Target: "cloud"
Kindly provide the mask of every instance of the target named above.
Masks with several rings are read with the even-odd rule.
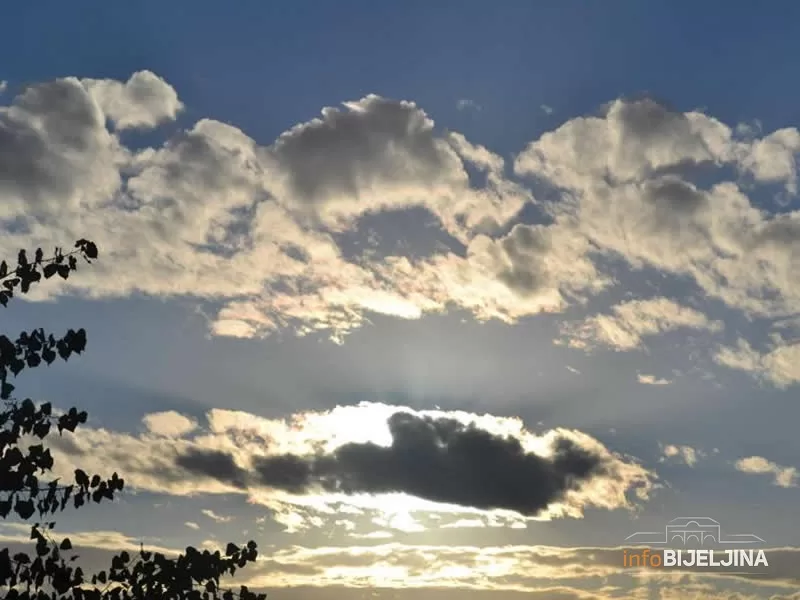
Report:
[[[456,105],[457,109],[461,111],[470,109],[473,110],[478,111],[482,110],[482,107],[474,101],[469,99],[459,99]]]
[[[622,569],[623,547],[559,547],[524,545],[509,545],[501,547],[456,545],[443,546],[390,543],[371,546],[327,547],[307,548],[298,546],[277,552],[257,568],[264,574],[253,574],[250,582],[253,587],[275,587],[287,585],[291,580],[296,585],[325,586],[340,585],[352,587],[425,588],[433,587],[469,590],[536,592],[545,589],[573,589],[575,594],[597,594],[593,598],[636,598],[633,591],[641,588],[642,579],[653,579],[658,589],[685,590],[697,585],[695,590],[720,593],[728,586],[738,586],[740,590],[750,584],[759,593],[758,586],[792,589],[799,582],[792,566],[799,551],[795,548],[765,549],[769,564],[766,574],[749,575],[742,573],[685,568],[678,572],[643,573],[641,569]],[[610,590],[606,586],[614,581],[621,587]],[[694,597],[675,595],[675,599]],[[751,598],[766,597],[755,593]],[[708,598],[715,596],[701,595],[696,597]]]
[[[739,138],[728,126],[700,112],[676,113],[650,100],[626,101],[620,99],[609,104],[603,116],[572,119],[528,146],[515,160],[515,172],[547,181],[564,191],[558,202],[553,202],[552,213],[571,216],[577,229],[587,236],[603,255],[621,259],[635,269],[650,267],[671,275],[688,277],[706,294],[753,316],[778,316],[792,313],[800,299],[800,289],[790,275],[797,250],[796,242],[779,232],[795,229],[799,213],[770,214],[756,207],[734,181],[727,181],[722,165],[748,172],[759,140]],[[723,180],[700,188],[687,178],[700,167]]]
[[[149,432],[155,435],[167,437],[180,437],[192,431],[197,427],[197,422],[175,411],[162,411],[164,412],[151,413],[144,416],[142,420]]]
[[[385,430],[373,440],[345,442],[325,449],[319,447],[322,439],[311,444],[312,452],[282,452],[278,449],[251,457],[251,485],[283,492],[297,499],[329,495],[346,502],[348,498],[400,495],[439,505],[478,511],[500,510],[533,517],[551,512],[580,516],[584,503],[609,508],[628,505],[624,495],[629,487],[649,486],[648,472],[622,462],[593,440],[576,432],[554,431],[547,437],[539,440],[540,454],[525,448],[525,439],[493,432],[451,416],[399,411],[389,413],[383,426]],[[241,467],[228,460],[229,469],[217,472],[221,481],[239,480],[244,476]],[[603,491],[603,496],[594,496],[592,490]],[[369,412],[369,405],[361,407],[364,413]]]
[[[231,485],[235,488],[243,489],[246,485],[245,481],[247,474],[236,462],[235,458],[230,454],[221,450],[212,450],[201,448],[189,448],[175,457],[175,464],[182,469],[193,475],[219,481],[226,485]]]
[[[797,191],[797,169],[795,155],[800,149],[800,132],[792,128],[787,128],[776,131],[760,140],[756,141],[749,152],[743,159],[742,164],[743,168],[754,176],[756,180],[764,182],[784,182],[788,192],[794,195]]]
[[[554,112],[554,109],[548,105],[544,104],[540,104],[540,108],[545,114],[550,115]]]
[[[416,103],[370,95],[322,110],[320,117],[293,125],[270,144],[259,144],[240,129],[206,118],[177,131],[156,130],[143,148],[127,146],[126,128],[153,128],[177,118],[183,105],[170,83],[145,70],[126,81],[66,78],[30,85],[0,109],[0,193],[4,198],[0,219],[5,230],[0,250],[10,257],[21,247],[45,246],[90,235],[101,248],[103,258],[79,277],[34,290],[30,300],[68,293],[100,298],[144,294],[163,297],[190,296],[214,306],[208,323],[213,334],[256,338],[287,329],[299,335],[320,333],[340,342],[375,312],[409,320],[457,309],[510,324],[529,316],[585,306],[602,292],[618,292],[631,275],[687,284],[706,305],[700,310],[663,298],[628,301],[564,328],[572,346],[606,345],[623,351],[642,347],[646,337],[682,328],[714,332],[723,327],[704,310],[715,302],[755,320],[788,318],[800,303],[800,287],[796,275],[800,211],[771,212],[746,195],[759,184],[782,185],[789,196],[796,192],[795,158],[800,136],[794,128],[767,133],[731,127],[700,111],[675,112],[649,99],[616,99],[597,115],[572,118],[530,142],[514,157],[511,174],[503,157],[455,132],[443,131]],[[342,237],[358,236],[365,216],[424,210],[448,243],[418,255],[401,249],[355,256],[343,249]],[[768,382],[784,386],[797,383],[793,346],[785,343],[750,361]],[[403,243],[428,231],[420,224],[420,231],[395,231]],[[722,364],[736,362],[723,352]]]
[[[486,523],[481,519],[458,519],[457,521],[443,525],[442,528],[481,528],[486,527]]]
[[[174,88],[161,78],[149,71],[140,71],[133,74],[128,81],[124,83],[109,79],[83,79],[81,82],[88,90],[106,116],[114,122],[115,127],[119,130],[135,128],[145,129],[152,128],[164,121],[175,119],[183,107]]]
[[[576,554],[564,549],[528,546],[487,547],[483,548],[467,546],[413,546],[395,543],[372,546],[328,547],[310,548],[296,547],[287,551],[278,551],[262,567],[265,575],[254,575],[250,581],[254,587],[286,585],[290,579],[302,585],[324,586],[341,585],[352,587],[380,586],[389,588],[410,587],[415,588],[438,587],[470,589],[530,591],[555,585],[567,579],[583,577],[587,578],[610,575],[618,569],[611,565],[593,564],[579,565],[580,559]],[[297,575],[293,577],[288,574],[296,569]]]
[[[708,119],[703,115],[685,115],[670,111],[652,100],[628,101],[619,99],[608,104],[604,117],[574,118],[554,131],[546,133],[538,140],[532,143],[517,158],[515,169],[521,173],[535,173],[543,175],[566,187],[576,186],[587,176],[608,175],[618,181],[638,179],[664,168],[688,162],[696,163],[713,160],[719,152],[719,141],[725,141],[726,135],[725,127]],[[581,142],[589,142],[592,147],[583,147]]]
[[[614,453],[590,436],[574,430],[556,429],[539,436],[527,431],[520,420],[457,412],[423,411],[377,404],[361,404],[319,413],[300,413],[287,420],[268,420],[246,413],[213,409],[207,416],[207,427],[185,432],[183,438],[127,434],[84,428],[53,442],[57,474],[70,473],[80,461],[81,468],[99,472],[114,470],[125,473],[127,485],[135,489],[175,495],[237,493],[274,510],[276,519],[292,530],[320,525],[349,508],[358,514],[371,510],[383,529],[409,530],[415,523],[411,512],[495,516],[500,526],[522,524],[526,518],[581,517],[586,506],[607,509],[630,508],[647,497],[656,477],[636,462]],[[204,515],[221,522],[222,517],[205,510]]]
[[[407,293],[401,284],[386,278],[385,264],[361,264],[344,258],[330,231],[357,226],[358,219],[367,213],[421,206],[432,212],[452,235],[468,240],[474,233],[501,228],[531,197],[530,192],[502,177],[502,159],[456,135],[438,134],[429,118],[412,103],[392,101],[374,96],[323,111],[323,117],[288,130],[271,147],[260,146],[238,129],[205,118],[168,138],[162,145],[131,151],[104,125],[109,118],[127,125],[153,123],[173,115],[176,104],[155,93],[153,104],[117,106],[124,100],[141,99],[133,88],[146,84],[165,91],[151,75],[137,74],[126,84],[68,78],[31,86],[1,113],[0,142],[5,156],[14,157],[4,181],[4,212],[0,218],[24,224],[3,238],[7,253],[21,246],[51,245],[54,239],[82,237],[90,230],[105,256],[86,277],[47,288],[49,293],[83,293],[98,297],[121,296],[136,292],[162,296],[186,295],[222,301],[223,307],[212,323],[214,333],[255,337],[288,327],[301,334],[324,330],[337,339],[363,322],[365,310],[416,319],[427,311],[443,311],[450,298]],[[486,172],[485,186],[471,185],[465,166],[473,161]]]
[[[199,530],[199,527],[198,523],[188,521],[183,524],[187,527],[194,530]]]
[[[463,161],[446,137],[437,134],[432,119],[412,102],[388,100],[372,94],[358,101],[344,103],[342,109],[328,107],[322,110],[322,118],[298,125],[281,135],[263,157],[271,179],[270,190],[283,204],[307,216],[314,216],[330,227],[341,229],[363,214],[419,206],[427,208],[442,221],[445,230],[462,239],[468,239],[470,230],[491,218],[500,226],[515,214],[530,197],[523,189],[495,177],[488,179],[485,190],[472,190]]]
[[[621,568],[623,547],[570,547],[523,545],[490,546],[383,543],[366,545],[308,547],[296,545],[271,549],[225,582],[232,585],[246,585],[253,590],[273,590],[287,596],[299,589],[306,591],[302,597],[323,595],[330,590],[352,594],[358,590],[391,591],[400,599],[405,591],[417,596],[458,593],[467,597],[474,592],[521,592],[532,598],[587,600],[640,600],[644,581],[648,590],[656,589],[664,599],[701,598],[711,600],[755,600],[759,598],[798,600],[793,594],[799,582],[797,575],[798,548],[766,548],[769,566],[765,573],[754,575],[738,572],[700,570],[687,568],[672,572],[645,573],[638,569]],[[85,572],[90,573],[109,566],[112,554],[125,550],[135,554],[140,550],[140,539],[115,531],[63,532],[71,540]],[[9,533],[0,533],[0,539],[12,552],[30,550],[29,526],[22,524],[2,524]],[[175,556],[180,551],[144,542],[145,549]],[[200,545],[211,552],[222,548],[212,539]]]
[[[664,378],[659,378],[654,375],[648,374],[637,374],[637,381],[642,384],[649,385],[658,385],[656,386],[668,385],[672,383],[672,381]]]
[[[77,79],[65,78],[28,87],[7,107],[0,107],[0,152],[4,158],[0,163],[0,192],[4,199],[0,220],[11,220],[25,216],[40,223],[94,208],[113,194],[120,184],[119,168],[126,158],[126,152],[106,129],[102,112]]]
[[[614,306],[611,314],[602,314],[591,317],[580,323],[564,323],[561,328],[562,335],[566,336],[567,342],[571,347],[589,349],[597,345],[604,345],[619,351],[628,351],[642,347],[643,338],[683,328],[713,332],[722,330],[723,324],[719,321],[710,321],[706,316],[694,309],[680,305],[666,298],[661,297],[645,300],[633,300]]]
[[[211,519],[219,523],[226,523],[231,521],[234,517],[219,515],[213,511],[209,509],[202,509],[202,514]]]
[[[501,156],[493,153],[484,147],[469,142],[465,136],[457,132],[449,132],[447,140],[459,156],[468,161],[475,167],[486,172],[491,176],[497,177],[504,170],[505,162]]]
[[[563,311],[570,303],[582,301],[610,285],[612,279],[601,274],[588,257],[588,242],[565,224],[556,223],[552,226],[516,224],[507,235],[496,238],[478,234],[469,244],[464,257],[452,253],[414,261],[401,257],[389,257],[380,271],[385,279],[393,281],[404,290],[408,298],[425,299],[432,304],[431,311],[454,305],[467,309],[479,320],[497,319],[506,323],[513,323],[526,316]]]
[[[713,355],[716,362],[729,368],[748,372],[762,381],[770,383],[779,388],[786,388],[800,381],[800,344],[797,340],[787,341],[777,335],[769,348],[765,352],[760,352],[754,349],[747,340],[740,338],[734,347],[722,347]]]
[[[387,531],[373,531],[366,534],[351,534],[352,537],[362,539],[376,539],[374,540],[389,539],[394,537],[394,533]]]
[[[254,469],[264,484],[295,493],[305,493],[320,487],[329,491],[356,494],[402,493],[436,502],[471,507],[486,510],[501,509],[509,510],[533,517],[562,498],[567,491],[579,489],[583,481],[608,474],[603,458],[588,451],[566,437],[554,440],[552,456],[548,459],[526,452],[518,439],[498,437],[478,428],[445,418],[434,419],[398,412],[389,417],[388,425],[393,440],[389,448],[370,443],[344,444],[328,455],[304,457],[293,455],[269,456],[255,460]]]
[[[108,530],[89,530],[85,531],[58,532],[58,536],[69,537],[75,549],[90,548],[117,553],[123,550],[133,553],[138,553],[144,540],[118,531]],[[26,545],[30,551],[30,535],[31,523],[3,523],[1,528],[9,531],[9,533],[0,533],[0,541],[7,543],[21,543]],[[174,556],[180,552],[172,548],[150,543],[154,540],[148,539],[147,549],[154,552],[160,552],[168,556]]]
[[[793,467],[789,467],[781,466],[762,457],[758,456],[751,456],[745,458],[739,459],[735,464],[736,469],[742,472],[752,474],[770,474],[774,475],[774,485],[786,488],[797,486],[797,469]]]
[[[694,467],[699,459],[706,456],[704,452],[687,445],[677,445],[669,444],[662,447],[663,456],[660,462],[663,462],[665,458],[677,458],[685,463],[688,467]]]

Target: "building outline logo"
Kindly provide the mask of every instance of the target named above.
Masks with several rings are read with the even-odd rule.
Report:
[[[661,545],[676,544],[684,546],[693,542],[698,545],[702,546],[706,544],[733,545],[755,544],[766,543],[763,539],[753,533],[727,534],[723,536],[720,523],[710,517],[677,517],[667,523],[663,532],[659,531],[655,532],[642,531],[636,532],[626,537],[625,541],[631,544]]]

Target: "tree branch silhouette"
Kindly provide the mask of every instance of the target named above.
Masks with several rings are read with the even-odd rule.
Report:
[[[39,478],[53,470],[54,459],[43,441],[54,433],[73,432],[87,420],[87,413],[74,407],[56,416],[50,402],[37,405],[29,398],[20,401],[12,395],[16,388],[9,380],[25,370],[52,364],[58,357],[65,361],[84,352],[87,341],[85,329],[70,329],[59,339],[41,328],[19,334],[15,340],[0,334],[0,397],[5,407],[0,413],[0,519],[15,516],[26,522],[38,514],[43,521],[32,524],[30,536],[36,547],[31,555],[21,552],[12,555],[9,548],[0,549],[0,587],[6,600],[183,600],[265,600],[266,595],[253,593],[244,585],[237,591],[220,588],[220,579],[255,561],[258,555],[256,542],[250,541],[241,547],[229,542],[224,553],[187,547],[184,553],[172,558],[145,550],[143,544],[135,559],[126,550],[114,555],[108,568],[89,575],[85,574],[69,537],[58,541],[50,534],[57,523],[46,518],[69,508],[79,508],[115,498],[124,488],[124,480],[115,472],[108,479],[76,468],[73,483],[61,483],[59,478],[43,481]],[[0,262],[0,305],[7,306],[16,293],[27,294],[32,286],[57,275],[66,280],[75,271],[80,257],[90,264],[98,255],[97,245],[81,238],[67,254],[57,247],[52,257],[45,258],[40,247],[34,252],[34,261],[29,261],[26,251],[20,250],[15,268],[11,271],[6,261]]]

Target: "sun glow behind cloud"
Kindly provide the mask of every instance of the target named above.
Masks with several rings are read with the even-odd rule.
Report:
[[[629,457],[618,455],[590,436],[575,430],[555,429],[538,433],[528,430],[520,419],[456,411],[428,410],[416,411],[406,407],[367,402],[351,406],[340,406],[327,411],[300,413],[284,419],[268,419],[244,412],[219,409],[209,411],[205,427],[173,411],[144,416],[147,430],[138,435],[86,428],[56,442],[57,464],[66,474],[78,461],[95,460],[98,468],[113,468],[126,473],[130,487],[169,494],[222,493],[245,494],[251,503],[269,508],[277,520],[290,530],[327,525],[343,526],[340,515],[349,513],[359,524],[358,531],[345,527],[352,534],[361,536],[379,531],[420,531],[428,528],[473,526],[476,520],[489,527],[524,527],[527,521],[569,517],[580,518],[587,505],[605,509],[628,508],[647,498],[655,476]],[[416,457],[406,455],[413,446]],[[158,432],[150,431],[158,422]]]
[[[251,415],[215,410],[209,414],[212,429],[219,431],[252,432],[269,441],[270,454],[308,454],[321,451],[330,453],[347,444],[372,444],[388,448],[393,440],[387,420],[399,410],[431,418],[450,418],[466,425],[473,425],[494,435],[519,440],[524,451],[546,458],[553,457],[555,439],[565,436],[576,440],[582,447],[603,453],[609,452],[596,440],[578,431],[553,430],[538,434],[528,431],[521,419],[474,414],[462,411],[421,410],[412,412],[407,408],[378,403],[363,402],[355,406],[340,406],[326,412],[299,414],[286,421],[277,421],[255,418]],[[467,515],[490,515],[490,523],[522,524],[526,519],[515,512],[497,509],[489,511],[440,502],[433,502],[404,494],[347,494],[323,493],[299,496],[272,490],[254,493],[253,500],[267,504],[276,501],[331,514],[342,504],[361,510],[380,510],[391,518],[414,513],[443,513]],[[584,498],[604,499],[596,505],[610,507],[626,504],[617,483],[601,482],[590,482],[581,494],[568,494],[566,502],[554,504],[533,519],[545,520],[555,517],[580,516]],[[628,474],[631,480],[647,481],[646,471],[631,464]],[[235,424],[229,424],[232,417]]]

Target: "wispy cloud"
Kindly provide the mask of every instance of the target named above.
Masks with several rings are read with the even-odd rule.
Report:
[[[202,509],[202,514],[211,519],[219,523],[226,523],[232,521],[234,517],[228,516],[218,515],[213,511],[209,509]]]
[[[755,474],[770,474],[774,476],[774,485],[785,488],[797,487],[798,470],[794,467],[781,466],[761,456],[749,456],[738,460],[735,464],[736,469],[744,473]]]
[[[642,384],[649,385],[655,385],[659,386],[664,385],[668,385],[672,383],[672,381],[664,378],[659,378],[654,375],[648,374],[637,374],[637,381]]]
[[[662,447],[663,456],[660,462],[662,462],[667,458],[676,458],[680,460],[690,467],[694,467],[700,458],[705,458],[706,454],[701,450],[699,450],[687,445],[679,445],[669,444]]]
[[[483,108],[474,101],[469,99],[459,99],[456,105],[459,110],[474,110],[479,111]]]
[[[786,388],[800,381],[800,341],[794,340],[785,340],[781,335],[774,335],[769,348],[761,352],[753,348],[748,341],[740,338],[734,347],[721,347],[714,356],[715,361],[727,367],[751,373],[763,382],[767,382],[780,388]]]
[[[646,300],[633,300],[614,306],[610,314],[602,314],[591,317],[580,323],[565,323],[562,327],[562,332],[568,340],[569,345],[576,348],[589,349],[597,345],[604,345],[620,351],[626,351],[641,348],[644,338],[683,328],[716,332],[723,328],[723,322],[709,320],[706,316],[694,309],[686,307],[666,298],[659,297]]]
[[[472,591],[523,592],[547,600],[558,598],[605,600],[612,598],[638,600],[643,578],[657,585],[669,599],[692,598],[753,600],[766,597],[789,599],[790,595],[765,596],[766,589],[794,590],[800,582],[796,569],[798,550],[790,548],[766,548],[769,565],[766,573],[755,575],[743,573],[685,568],[677,572],[644,573],[639,569],[621,568],[623,547],[566,547],[525,545],[485,546],[463,545],[415,545],[399,543],[381,543],[369,545],[303,547],[299,545],[276,549],[236,575],[231,581],[256,589],[296,588],[303,586],[320,593],[323,588],[412,590],[417,594],[433,589]],[[88,572],[107,566],[113,553],[123,550],[139,551],[139,540],[114,531],[67,533]],[[21,547],[29,543],[27,530],[0,535],[0,541]],[[178,554],[178,550],[145,544],[146,548],[171,556]],[[214,540],[206,540],[200,546],[212,552],[220,547]],[[739,588],[736,596],[717,595],[727,586]],[[742,589],[748,589],[752,595],[742,595]]]

